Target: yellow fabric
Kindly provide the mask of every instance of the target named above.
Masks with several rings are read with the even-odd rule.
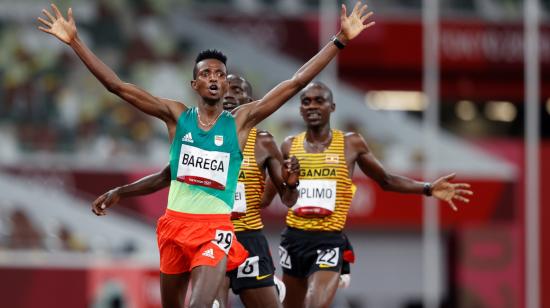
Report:
[[[255,156],[255,148],[257,133],[257,129],[253,128],[250,132],[243,153],[244,158],[243,159],[239,173],[238,181],[244,183],[247,209],[246,210],[246,215],[236,219],[233,219],[232,222],[236,231],[257,230],[262,229],[263,225],[260,214],[260,203],[264,191],[265,179],[261,169],[258,166]]]
[[[312,218],[300,217],[294,214],[293,210],[289,209],[286,219],[286,224],[291,227],[303,230],[314,231],[340,231],[344,228],[353,196],[356,190],[350,178],[346,162],[344,148],[345,150],[344,132],[337,130],[332,130],[332,140],[330,145],[323,153],[306,153],[304,148],[305,132],[295,136],[290,149],[290,156],[295,155],[300,163],[300,180],[312,179],[336,180],[336,205],[333,213],[328,216],[317,218]]]

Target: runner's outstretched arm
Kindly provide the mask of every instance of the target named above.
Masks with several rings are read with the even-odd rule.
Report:
[[[296,72],[292,78],[282,82],[275,87],[259,100],[239,107],[234,110],[240,127],[252,128],[268,116],[274,112],[309,83],[338,53],[340,49],[335,44],[346,44],[357,36],[364,30],[374,25],[374,21],[364,24],[367,19],[372,16],[372,12],[367,12],[367,5],[358,1],[350,15],[348,17],[346,11],[346,6],[342,5],[340,17],[341,23],[341,30],[336,36],[338,40],[336,43],[330,42]]]
[[[123,82],[112,70],[93,54],[87,46],[82,42],[78,36],[77,29],[71,7],[68,11],[68,19],[64,18],[55,4],[51,4],[53,15],[45,9],[41,11],[49,19],[37,18],[43,25],[39,29],[54,36],[71,47],[90,71],[105,87],[108,90],[147,114],[157,117],[167,123],[175,124],[180,114],[186,107],[182,104],[175,101],[159,98],[154,96],[140,88],[132,84]]]
[[[122,199],[134,196],[147,195],[167,187],[170,185],[171,173],[169,163],[165,168],[158,172],[144,177],[130,184],[120,186],[110,190],[99,197],[92,203],[92,212],[98,216],[106,215],[106,209],[117,203],[121,199]]]
[[[409,193],[433,195],[435,197],[448,203],[454,211],[458,210],[453,201],[456,200],[468,203],[469,201],[468,196],[474,193],[469,189],[470,185],[466,183],[450,183],[449,180],[453,179],[456,174],[452,174],[442,177],[431,183],[421,182],[403,176],[392,174],[386,171],[383,166],[373,154],[368,147],[367,143],[361,135],[356,133],[349,133],[345,135],[349,142],[346,143],[355,155],[355,160],[362,171],[368,176],[378,183],[381,188],[387,191],[391,191],[403,193]]]

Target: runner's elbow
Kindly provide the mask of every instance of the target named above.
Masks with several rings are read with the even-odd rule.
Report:
[[[381,179],[377,181],[377,182],[382,190],[386,191],[390,191],[392,186],[390,177],[385,177]]]

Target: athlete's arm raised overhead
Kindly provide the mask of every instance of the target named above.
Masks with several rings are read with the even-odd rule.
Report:
[[[474,194],[470,189],[470,185],[466,183],[450,183],[449,180],[453,179],[456,174],[452,174],[442,177],[431,183],[420,182],[403,176],[392,174],[386,171],[383,166],[370,150],[365,140],[360,134],[354,133],[347,133],[345,137],[346,139],[346,160],[352,163],[348,166],[351,171],[356,162],[363,172],[378,183],[383,190],[392,191],[403,193],[428,194],[447,202],[453,210],[457,210],[453,200],[458,200],[466,203],[470,202],[467,196]]]
[[[309,83],[336,55],[339,50],[335,43],[330,42],[297,71],[291,79],[282,82],[275,87],[259,100],[237,108],[234,110],[237,118],[238,127],[249,128],[256,126],[261,121],[274,112]],[[364,30],[374,25],[374,22],[364,23],[373,13],[367,11],[367,5],[359,1],[355,6],[351,14],[347,16],[345,4],[342,7],[340,18],[341,22],[341,30],[336,36],[340,44],[346,44],[357,36]]]
[[[170,165],[168,164],[165,168],[158,172],[144,177],[130,184],[120,186],[110,190],[99,197],[92,203],[92,212],[98,216],[106,215],[106,209],[117,203],[121,199],[134,196],[137,196],[150,194],[169,186],[171,176]]]
[[[297,187],[298,183],[300,166],[296,157],[291,157],[284,160],[274,140],[272,135],[266,132],[259,132],[257,139],[257,143],[256,147],[260,147],[261,153],[265,153],[266,156],[263,163],[266,168],[267,168],[270,180],[279,194],[283,203],[288,206],[292,206],[296,203],[298,196],[298,192]]]
[[[175,101],[159,98],[154,96],[140,88],[132,84],[123,82],[112,70],[93,54],[87,46],[80,40],[71,8],[68,11],[68,19],[64,18],[55,4],[51,4],[53,15],[45,9],[41,11],[49,19],[37,18],[45,26],[40,26],[39,29],[54,36],[71,47],[91,72],[105,87],[109,91],[113,93],[142,111],[148,114],[159,118],[168,124],[175,124],[180,114],[186,107],[182,104]]]

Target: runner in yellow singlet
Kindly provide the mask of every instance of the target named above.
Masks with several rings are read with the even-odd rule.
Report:
[[[384,190],[404,193],[425,194],[446,201],[456,210],[453,200],[468,202],[467,196],[472,194],[469,184],[462,183],[454,184],[449,182],[455,174],[442,177],[431,183],[417,181],[387,172],[369,149],[366,142],[360,134],[352,132],[346,133],[330,127],[330,115],[335,109],[331,90],[320,82],[313,82],[303,89],[300,95],[300,113],[307,127],[305,132],[286,138],[282,146],[283,157],[296,156],[300,163],[300,171],[299,198],[295,205],[289,209],[286,220],[287,228],[283,231],[280,249],[280,264],[283,269],[283,278],[287,291],[284,303],[284,307],[328,307],[332,301],[338,286],[339,278],[343,263],[346,240],[342,234],[354,191],[351,179],[356,165],[368,176],[378,183]],[[266,189],[266,197],[268,201],[274,194],[269,183]]]

